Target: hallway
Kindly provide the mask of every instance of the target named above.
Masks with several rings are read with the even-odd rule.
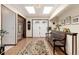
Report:
[[[31,51],[33,46],[34,48],[34,50],[39,50],[39,51],[35,52],[35,55],[37,54],[41,55],[43,51],[44,53],[44,55],[53,55],[53,50],[52,52],[53,48],[52,48],[49,43],[44,43],[48,41],[45,40],[46,36],[46,33],[52,34],[48,36],[50,37],[49,41],[50,41],[52,45],[56,45],[52,43],[54,42],[53,39],[55,35],[55,38],[60,39],[64,41],[64,43],[60,42],[56,44],[58,45],[62,45],[58,47],[63,47],[65,48],[61,50],[64,50],[64,54],[65,52],[69,55],[79,55],[79,4],[0,4],[0,35],[1,33],[0,38],[0,48],[7,53],[4,54],[9,55],[7,54],[12,55],[12,54],[17,55],[18,53],[18,55],[22,53],[23,55],[27,53],[27,55],[30,54],[34,54],[34,53],[32,53],[34,51]],[[63,54],[57,47],[56,49],[56,53],[57,55],[61,55]],[[60,34],[60,32],[64,32],[66,34]],[[42,45],[42,46],[41,45],[39,42],[43,42]],[[25,52],[26,51],[27,52],[23,53],[23,48]],[[43,46],[46,48],[39,48],[41,47],[43,47]],[[52,53],[47,53],[48,51]],[[39,46],[39,47],[35,47],[37,46]],[[40,51],[41,50],[41,52],[38,52]],[[30,45],[34,45],[32,46]],[[28,51],[30,50],[30,52]],[[26,39],[23,39],[24,38]],[[27,49],[24,49],[25,48]]]
[[[30,43],[40,41],[44,41],[45,45],[46,45],[47,49],[49,52],[50,53],[46,55],[53,55],[53,49],[46,39],[44,38],[24,38],[24,39],[18,42],[17,45],[11,48],[5,52],[5,55],[17,55],[18,53],[19,52],[29,45]],[[57,47],[56,49],[56,55],[64,55],[63,51],[62,53]],[[33,46],[32,44],[31,48]],[[29,54],[25,54],[28,55],[29,55]],[[40,54],[35,54],[38,55]],[[35,55],[34,53],[33,55]],[[43,55],[42,53],[41,55]],[[21,55],[21,54],[20,53],[20,55]],[[31,55],[32,54],[30,54],[30,55]]]
[[[0,59],[79,59],[79,0],[0,0]]]

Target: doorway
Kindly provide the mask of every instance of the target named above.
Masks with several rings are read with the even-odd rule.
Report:
[[[23,39],[24,38],[26,38],[26,19],[20,15],[18,15],[18,35],[17,33],[18,38],[17,41],[19,41]]]
[[[33,19],[33,37],[45,37],[45,35],[47,32],[48,24],[48,20],[46,19]]]

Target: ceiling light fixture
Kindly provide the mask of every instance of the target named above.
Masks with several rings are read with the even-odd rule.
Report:
[[[44,7],[43,14],[49,14],[51,11],[53,7],[47,6],[48,7]]]
[[[26,6],[25,9],[31,14],[35,14],[35,10],[33,6]]]

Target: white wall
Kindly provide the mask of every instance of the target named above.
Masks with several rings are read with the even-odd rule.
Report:
[[[60,24],[63,18],[64,20],[64,18],[69,16],[74,17],[79,15],[79,5],[70,5],[72,6],[68,7],[68,9],[64,11],[60,16],[59,14],[59,22]],[[71,24],[69,25],[65,25],[61,27],[64,28],[69,28],[71,32],[77,32],[78,33],[77,40],[77,49],[78,51],[77,52],[79,56],[79,24]],[[71,50],[72,46],[72,40],[70,39],[73,39],[69,36],[68,35],[67,44],[67,50],[68,54],[71,54],[72,48]]]

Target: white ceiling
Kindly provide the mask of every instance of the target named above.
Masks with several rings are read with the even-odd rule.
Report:
[[[59,4],[9,4],[10,6],[16,9],[18,9],[16,10],[20,12],[27,17],[40,18],[49,18],[56,9],[57,8],[61,5]],[[29,14],[25,8],[25,6],[34,6],[36,13],[34,14]],[[54,7],[50,13],[51,14],[45,14],[47,15],[43,14],[43,10],[45,6],[50,6]]]

